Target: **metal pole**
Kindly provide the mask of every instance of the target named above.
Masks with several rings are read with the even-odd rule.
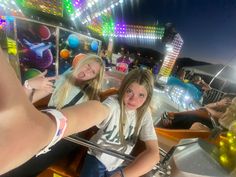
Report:
[[[69,141],[70,141],[79,145],[85,146],[85,147],[100,151],[101,151],[108,154],[127,161],[129,162],[132,162],[135,158],[135,157],[112,150],[108,149],[106,149],[95,144],[83,138],[81,138],[75,135],[73,135],[71,136],[63,138]],[[158,171],[160,175],[161,174],[165,175],[166,173],[166,169],[158,164],[154,166],[155,172]],[[160,149],[160,153],[162,156],[165,152],[166,155],[166,152],[162,149]]]

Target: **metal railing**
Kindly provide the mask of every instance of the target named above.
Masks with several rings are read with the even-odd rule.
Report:
[[[205,105],[211,103],[216,102],[222,99],[222,98],[225,93],[219,90],[212,88],[212,89],[206,92],[203,97],[203,105]]]
[[[75,135],[72,135],[68,137],[63,138],[65,139],[76,144],[81,145],[85,147],[100,151],[102,152],[116,157],[127,161],[128,162],[132,162],[135,158],[133,156],[121,153],[120,152],[109,149],[104,148],[90,141],[83,138],[79,137]],[[152,177],[157,176],[154,174],[158,173],[161,176],[165,177],[169,177],[171,168],[170,167],[167,162],[167,159],[165,158],[164,157],[165,161],[162,161],[154,166],[153,170],[144,176],[147,177]],[[166,151],[160,148],[159,148],[161,157],[162,156],[165,157],[167,153]]]

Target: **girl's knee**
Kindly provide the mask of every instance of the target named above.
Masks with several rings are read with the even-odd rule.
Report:
[[[206,126],[203,124],[199,122],[195,122],[195,124],[194,122],[190,128],[192,130],[197,130],[210,131],[210,129]]]

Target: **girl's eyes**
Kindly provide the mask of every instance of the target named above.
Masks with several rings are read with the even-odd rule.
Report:
[[[91,70],[94,75],[96,74],[95,70],[93,70],[90,64],[86,65],[88,66],[88,69],[90,72]]]
[[[133,91],[131,89],[127,89],[126,93],[131,93]]]
[[[139,97],[140,97],[144,98],[145,96],[145,95],[141,93],[140,95],[139,93]]]
[[[138,97],[143,98],[145,97],[145,94],[144,93],[140,93],[139,92]],[[133,93],[132,89],[128,89],[127,88],[126,93],[129,94]]]

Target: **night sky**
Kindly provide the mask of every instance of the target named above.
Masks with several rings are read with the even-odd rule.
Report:
[[[168,22],[173,23],[178,33],[182,36],[184,43],[180,56],[181,57],[189,57],[196,60],[207,61],[213,63],[233,64],[236,65],[236,0],[138,0],[133,0],[133,6],[130,2],[125,5],[122,13],[123,19],[127,24],[146,25],[153,25],[158,21],[159,24],[164,24]]]

